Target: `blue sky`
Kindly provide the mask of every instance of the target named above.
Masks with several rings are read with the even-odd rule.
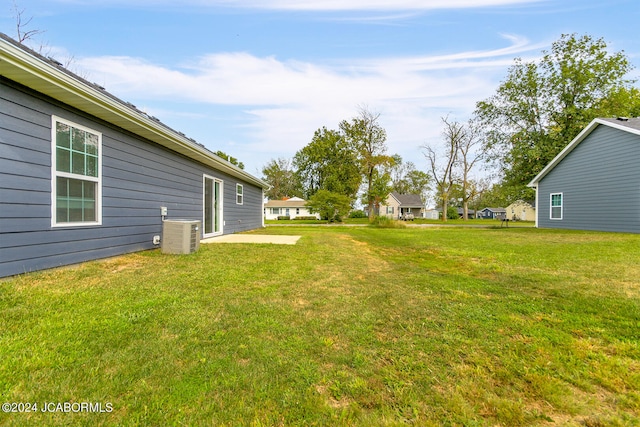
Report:
[[[476,103],[492,95],[516,58],[534,59],[564,33],[588,34],[607,41],[612,51],[624,50],[636,68],[631,77],[640,76],[640,39],[637,35],[640,2],[634,0],[377,0],[15,0],[24,18],[33,17],[28,29],[45,30],[32,41],[33,46],[64,63],[71,59],[69,68],[210,148],[224,151],[244,162],[247,171],[259,176],[262,166],[273,157],[290,158],[310,141],[316,128],[337,128],[339,122],[356,116],[361,105],[380,114],[380,122],[387,131],[389,151],[413,162],[424,171],[427,167],[420,145],[438,143],[442,129],[440,118],[444,116],[463,121],[471,115]],[[13,0],[1,0],[0,31],[15,37]]]

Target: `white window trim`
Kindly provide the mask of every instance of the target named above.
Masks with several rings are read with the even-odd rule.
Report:
[[[244,191],[243,184],[236,183],[236,204],[239,205],[243,205],[244,199]],[[238,197],[240,197],[241,202],[238,202]],[[240,193],[239,191],[238,193],[238,189],[241,189]]]
[[[550,196],[550,207],[549,216],[550,220],[559,221],[559,220],[563,220],[564,204],[564,200],[563,193],[561,192],[559,193],[551,193]],[[554,206],[560,208],[560,217],[558,218],[554,218],[553,215],[553,209],[554,207],[552,203],[553,203],[553,196],[557,196],[558,195],[560,196],[561,204],[558,206]]]
[[[51,227],[56,228],[81,227],[88,227],[102,225],[102,146],[102,133],[87,127],[54,115],[52,115],[51,138],[51,156],[52,160],[51,169]],[[56,123],[58,122],[94,134],[98,136],[98,177],[92,177],[70,173],[57,171]],[[57,177],[76,179],[86,181],[97,182],[96,199],[96,215],[97,221],[77,222],[56,222],[57,200]]]

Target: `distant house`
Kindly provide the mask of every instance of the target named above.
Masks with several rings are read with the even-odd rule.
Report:
[[[269,200],[264,206],[264,215],[265,219],[270,220],[278,219],[278,217],[289,217],[289,219],[294,219],[297,217],[314,217],[319,220],[321,216],[317,213],[311,213],[309,209],[306,205],[306,201],[297,197],[287,199],[279,200]]]
[[[640,233],[640,118],[595,119],[550,162],[528,185],[536,189],[536,226],[543,228],[557,228],[595,230]]]
[[[497,219],[501,220],[506,218],[507,209],[497,207],[499,208],[487,207],[485,209],[479,210],[477,214],[477,218],[482,219]]]
[[[472,209],[468,209],[467,214],[467,219],[474,219],[476,216],[476,211]],[[461,219],[464,218],[464,209],[462,208],[457,208],[458,217]]]
[[[258,228],[262,226],[263,190],[269,187],[266,183],[217,156],[206,148],[97,86],[73,74],[57,63],[0,34],[0,276],[7,276],[158,247],[156,236],[161,236],[163,219],[201,220],[200,238]]]
[[[535,220],[535,208],[532,204],[522,200],[518,200],[506,207],[506,217],[511,220],[522,221],[531,221]]]
[[[412,213],[416,219],[424,217],[425,207],[419,194],[400,194],[396,192],[393,192],[389,194],[385,203],[381,204],[380,209],[380,215],[390,217],[388,218],[401,219],[406,213]]]

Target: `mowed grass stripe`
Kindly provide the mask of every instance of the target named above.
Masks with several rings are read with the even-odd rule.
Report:
[[[639,293],[640,235],[520,229],[473,229],[451,228],[413,229],[271,227],[258,233],[303,235],[297,245],[203,245],[197,254],[175,257],[152,251],[84,264],[77,267],[30,274],[0,282],[0,391],[5,402],[112,402],[111,413],[0,414],[0,423],[11,425],[399,425],[627,425],[640,424],[640,314]]]

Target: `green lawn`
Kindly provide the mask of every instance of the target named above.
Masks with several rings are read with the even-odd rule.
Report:
[[[272,227],[258,232],[303,235],[297,245],[203,245],[196,255],[172,256],[150,251],[43,273],[31,274],[0,282],[0,401],[45,403],[96,402],[114,409],[103,413],[0,413],[0,425],[298,426],[400,426],[404,425],[497,426],[623,426],[640,424],[640,235],[541,230],[529,228],[470,228]]]

